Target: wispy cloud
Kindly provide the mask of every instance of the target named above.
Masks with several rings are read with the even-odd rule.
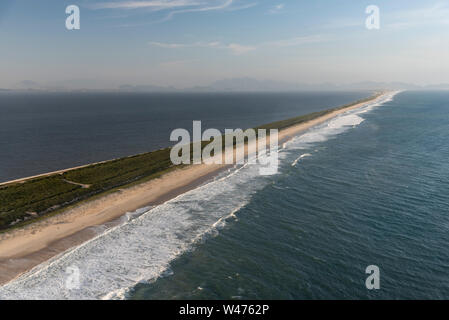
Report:
[[[220,4],[209,6],[211,5],[201,6],[197,8],[185,9],[173,11],[171,11],[164,20],[168,20],[172,19],[175,15],[185,13],[194,12],[198,12],[213,11],[225,9],[229,7],[233,4],[234,0],[226,0],[225,2],[219,3]]]
[[[382,28],[400,29],[398,30],[424,26],[432,26],[449,25],[449,4],[446,2],[437,2],[430,5],[412,8],[404,8],[403,10],[393,11],[389,11],[380,6],[381,29]],[[338,19],[322,26],[322,28],[327,29],[354,28],[358,28],[360,29],[365,27],[365,16],[361,16],[358,18],[354,18]]]
[[[251,2],[253,3],[242,4],[240,5],[236,4],[227,8],[226,7],[226,11],[235,11],[242,10],[254,7],[258,5],[258,3],[256,2]]]
[[[255,45],[246,45],[242,44],[234,43],[225,44],[218,41],[208,42],[182,43],[149,42],[150,45],[168,49],[193,48],[207,48],[226,49],[230,51],[236,55],[241,55],[262,48],[291,47],[304,45],[310,43],[315,43],[322,42],[328,40],[327,38],[321,35],[314,35],[310,36],[305,36],[279,40],[260,43]]]
[[[386,26],[392,27],[401,28],[406,28],[419,26],[426,25],[449,25],[449,5],[445,2],[438,2],[430,6],[414,9],[407,10],[396,13],[388,17],[388,21],[392,21]]]
[[[185,59],[183,60],[176,60],[166,61],[159,63],[159,66],[166,67],[178,67],[182,65],[190,65],[198,60],[194,59]]]
[[[171,49],[188,48],[208,48],[225,49],[229,50],[234,54],[238,55],[246,53],[255,49],[255,47],[238,44],[234,43],[226,44],[216,41],[212,42],[197,42],[188,44],[174,43],[151,42],[148,44],[155,46],[163,48]]]
[[[150,41],[150,45],[157,46],[157,47],[174,49],[179,48],[197,47],[201,47],[210,48],[217,47],[221,45],[219,42],[198,42],[189,44],[173,43],[152,42],[151,43]]]
[[[152,22],[155,23],[171,20],[176,15],[189,13],[215,11],[234,11],[247,9],[256,6],[258,2],[243,3],[239,0],[167,0],[131,1],[107,1],[94,4],[88,5],[89,8],[95,10],[125,10],[128,12],[141,12],[141,10],[145,10],[150,13],[165,10],[168,14],[163,18]]]
[[[90,8],[98,10],[99,9],[137,9],[144,8],[163,9],[167,9],[181,7],[193,6],[197,6],[201,5],[201,2],[194,1],[190,0],[175,0],[161,1],[154,0],[150,1],[125,1],[107,2],[103,2],[95,4],[90,5]]]
[[[274,6],[269,10],[269,13],[273,14],[278,13],[284,9],[285,5],[283,4],[278,4]]]
[[[252,46],[248,46],[234,43],[232,43],[228,45],[227,44],[227,48],[231,50],[234,54],[238,55],[247,53],[256,49],[256,48]]]
[[[261,44],[261,46],[276,47],[285,47],[298,46],[310,43],[316,43],[323,42],[329,39],[322,35],[311,35],[309,36],[302,36],[279,40],[266,42]]]

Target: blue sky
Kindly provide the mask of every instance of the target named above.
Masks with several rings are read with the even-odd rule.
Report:
[[[401,81],[422,84],[449,82],[449,1],[385,0],[356,1],[350,0],[152,0],[148,1],[106,0],[102,1],[72,0],[2,0],[0,4],[0,88],[19,88],[23,80],[31,80],[44,87],[88,88],[92,89],[115,88],[122,84],[187,87],[206,84],[221,79],[243,77],[300,83],[318,83],[323,82],[346,83],[362,81]],[[78,5],[81,12],[81,29],[69,31],[65,27],[65,7],[72,4]],[[365,7],[376,4],[380,9],[380,30],[365,29]]]

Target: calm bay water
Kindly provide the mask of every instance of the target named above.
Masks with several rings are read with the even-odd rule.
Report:
[[[0,298],[114,298],[139,299],[449,299],[449,169],[449,92],[402,92],[381,104],[346,113],[310,130],[286,144],[279,152],[280,168],[278,175],[260,177],[257,165],[238,166],[213,181],[155,208],[143,208],[126,216],[122,224],[90,241],[0,289]],[[365,267],[376,264],[380,269],[380,290],[368,291],[365,286]],[[66,269],[70,265],[80,269],[80,288],[70,290],[65,287]]]
[[[250,93],[208,94],[131,94],[115,93],[31,94],[22,94],[0,93],[0,182],[71,167],[155,150],[173,144],[169,140],[172,129],[181,128],[191,130],[193,120],[201,120],[204,128],[245,128],[338,106],[369,96],[370,92],[348,92],[338,93],[326,93],[254,94]]]

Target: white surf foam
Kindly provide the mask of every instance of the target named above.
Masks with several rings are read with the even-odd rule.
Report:
[[[310,153],[306,153],[301,155],[292,162],[291,166],[296,166],[296,165],[302,158],[311,156],[311,154]]]
[[[14,281],[0,288],[0,299],[118,299],[123,298],[129,288],[142,281],[149,281],[158,277],[169,267],[169,263],[180,254],[191,249],[198,242],[202,242],[207,235],[215,235],[217,230],[223,228],[230,218],[234,220],[235,212],[247,203],[252,193],[265,185],[269,180],[259,177],[258,165],[246,165],[232,171],[229,175],[190,191],[162,205],[150,209],[143,213],[139,211],[128,215],[126,221],[78,247],[41,265]],[[73,266],[79,269],[80,273],[79,289],[69,289],[66,285],[68,268]]]
[[[369,102],[357,109],[348,111],[341,114],[320,125],[314,127],[308,130],[303,134],[298,136],[287,142],[288,149],[292,150],[297,149],[306,149],[317,143],[325,141],[332,137],[337,135],[363,123],[365,119],[362,116],[362,114],[370,111],[375,107],[380,106],[388,102],[393,100],[394,96],[401,91],[396,91],[383,96],[383,97],[373,102]]]
[[[339,128],[347,126],[356,126],[363,122],[364,120],[363,118],[359,116],[354,114],[349,115],[337,117],[329,122],[328,125],[331,128]]]
[[[356,110],[354,113],[357,114],[365,113],[370,111],[375,107],[377,107],[383,105],[388,102],[391,102],[394,98],[394,96],[403,91],[394,91],[392,92],[387,94],[373,102],[366,103],[366,105]]]

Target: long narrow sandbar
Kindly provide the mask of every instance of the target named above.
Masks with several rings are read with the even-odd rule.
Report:
[[[8,282],[39,264],[65,251],[90,239],[96,235],[91,227],[106,224],[113,225],[119,218],[125,214],[147,206],[158,205],[194,188],[215,176],[222,170],[226,169],[229,165],[219,165],[202,164],[198,165],[192,165],[167,173],[160,177],[128,188],[124,188],[96,199],[81,203],[59,214],[33,223],[0,235],[0,284]],[[279,142],[284,142],[310,128],[326,121],[340,114],[366,105],[382,98],[386,94],[382,94],[376,98],[328,113],[318,118],[283,129],[279,133]]]

